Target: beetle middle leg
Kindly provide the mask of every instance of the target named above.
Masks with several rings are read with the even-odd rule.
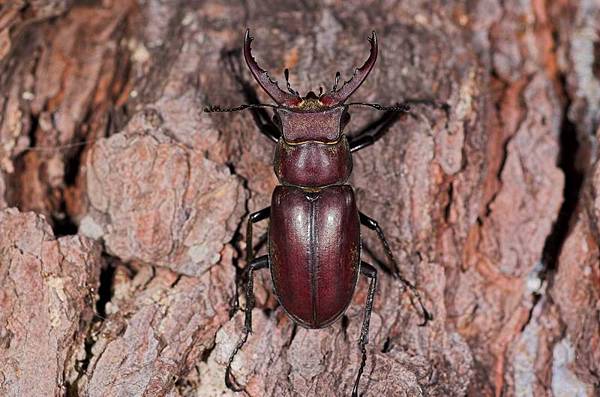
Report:
[[[352,391],[352,397],[358,397],[358,387],[366,362],[366,345],[368,342],[368,337],[370,324],[370,320],[372,311],[377,281],[377,270],[371,265],[363,261],[361,262],[360,273],[370,279],[369,288],[365,308],[365,312],[362,326],[359,341],[359,347],[361,351],[361,361],[357,376]]]
[[[245,319],[243,334],[229,358],[225,373],[225,383],[228,388],[234,391],[242,391],[235,379],[231,374],[231,366],[236,355],[246,342],[249,334],[252,332],[252,310],[255,304],[255,299],[253,289],[254,275],[254,271],[266,268],[269,264],[269,260],[267,255],[252,260],[247,266],[248,272],[248,278],[246,286],[246,298]]]
[[[426,309],[422,301],[419,291],[414,285],[404,278],[400,271],[399,266],[391,249],[382,229],[379,225],[377,221],[369,217],[363,213],[359,211],[360,220],[361,224],[376,232],[383,246],[385,253],[393,268],[393,276],[397,279],[407,288],[412,292],[418,301],[423,318],[423,322],[419,325],[423,326],[434,317],[430,314]],[[411,296],[411,302],[414,306],[413,298]]]
[[[250,264],[254,258],[253,233],[253,224],[263,220],[269,218],[270,214],[270,207],[266,207],[249,215],[248,217],[246,233],[246,263]],[[233,299],[232,307],[230,312],[233,314],[239,309],[239,296],[238,291],[240,280],[245,280],[250,269],[250,266],[246,266],[236,281],[235,295]]]

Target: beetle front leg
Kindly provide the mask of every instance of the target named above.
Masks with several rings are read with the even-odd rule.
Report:
[[[429,321],[433,319],[432,315],[427,311],[423,303],[418,289],[401,274],[400,269],[382,229],[379,225],[377,221],[369,217],[363,213],[359,211],[360,220],[361,224],[376,232],[384,248],[385,253],[393,267],[393,276],[397,279],[414,294],[419,304],[423,318],[423,322],[419,325],[424,326]],[[414,302],[411,295],[411,302],[414,307]]]
[[[383,115],[373,122],[368,125],[350,138],[349,141],[350,151],[353,152],[360,150],[373,144],[383,136],[397,120],[401,117],[402,113],[394,111],[386,111]]]
[[[256,109],[251,109],[251,113],[255,123],[260,132],[265,136],[272,141],[276,143],[278,142],[281,136],[281,132],[279,128],[272,120],[269,116],[268,112],[263,109]]]
[[[268,255],[265,255],[252,260],[247,267],[248,271],[248,280],[246,286],[246,297],[245,320],[243,334],[231,355],[230,355],[225,373],[225,383],[228,388],[237,392],[244,390],[240,388],[235,379],[231,374],[231,369],[232,363],[236,355],[246,342],[249,334],[252,332],[252,310],[255,304],[255,299],[253,289],[254,271],[268,267],[269,263]]]
[[[448,120],[450,108],[448,104],[425,99],[411,99],[395,105],[396,107],[401,108],[405,107],[407,109],[402,112],[388,110],[378,119],[368,125],[355,134],[350,134],[349,143],[351,152],[357,151],[372,145],[384,136],[389,130],[392,125],[404,114],[408,114],[415,118],[415,115],[409,111],[410,105],[424,105],[443,110],[446,114]],[[376,104],[368,104],[371,106],[380,106]]]
[[[365,312],[359,340],[359,346],[362,355],[359,370],[352,391],[352,397],[358,397],[358,387],[366,362],[366,345],[368,342],[368,337],[370,324],[370,320],[372,311],[374,298],[377,282],[377,270],[371,265],[363,261],[361,264],[360,272],[368,278],[370,279],[370,283],[365,308]]]

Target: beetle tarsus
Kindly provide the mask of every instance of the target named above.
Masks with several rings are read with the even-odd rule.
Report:
[[[228,362],[225,373],[225,383],[227,387],[231,390],[235,392],[240,392],[244,390],[244,388],[239,386],[236,379],[231,373],[231,367],[234,359],[237,353],[242,347],[245,343],[249,333],[244,330],[243,334],[236,347],[230,356]]]
[[[358,390],[358,388],[360,380],[364,367],[366,363],[366,348],[363,346],[361,346],[361,362],[357,376],[357,377],[354,384],[352,392],[352,397],[359,397]]]
[[[246,307],[244,311],[245,319],[243,334],[229,358],[228,361],[225,373],[225,383],[228,388],[237,392],[244,390],[239,385],[231,372],[231,367],[236,355],[242,348],[248,339],[248,335],[252,332],[252,310],[255,304],[255,300],[253,290],[253,283],[254,271],[268,267],[269,261],[267,256],[262,256],[255,259],[247,265],[248,273],[248,278],[246,286]]]
[[[365,312],[359,340],[359,347],[361,351],[361,361],[355,382],[353,387],[352,394],[353,397],[358,396],[358,388],[360,380],[366,364],[366,346],[368,342],[368,337],[370,325],[370,321],[373,305],[377,282],[377,270],[371,265],[363,261],[362,260],[360,271],[365,276],[370,279],[369,289],[365,306]]]
[[[419,307],[420,314],[423,319],[423,321],[417,325],[421,326],[425,326],[429,321],[433,320],[433,317],[429,311],[425,307],[418,289],[411,283],[407,280],[398,272],[393,276],[401,282],[404,286],[408,288],[411,293],[410,297],[411,305],[416,309],[417,305],[415,303],[414,298],[416,297]]]

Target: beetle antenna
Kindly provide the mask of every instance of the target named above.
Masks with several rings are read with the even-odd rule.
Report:
[[[262,108],[266,107],[275,108],[279,107],[274,105],[268,104],[262,104],[246,104],[235,107],[227,108],[223,108],[218,105],[210,105],[204,108],[204,112],[209,113],[228,112],[232,112],[244,110],[250,108]]]
[[[287,89],[291,94],[298,95],[299,97],[299,93],[293,89],[292,89],[291,85],[289,81],[289,70],[290,69],[286,68],[284,70],[284,75],[286,82]]]
[[[351,102],[353,103],[348,103],[347,106],[366,106],[374,108],[378,110],[385,111],[391,111],[404,112],[406,113],[410,111],[410,106],[406,104],[400,104],[393,106],[385,106],[375,103]]]
[[[332,92],[336,92],[338,87],[339,82],[341,78],[341,73],[338,71],[336,71],[335,77],[334,84],[332,88]]]

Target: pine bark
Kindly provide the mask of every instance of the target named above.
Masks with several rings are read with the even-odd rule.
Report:
[[[406,292],[382,268],[371,323],[367,364],[360,387],[365,396],[594,396],[600,394],[600,168],[597,151],[600,128],[600,4],[593,0],[355,1],[98,1],[20,0],[0,5],[0,394],[10,396],[198,396],[235,395],[223,384],[224,367],[243,330],[243,313],[230,310],[244,265],[246,215],[269,205],[271,192],[278,183],[272,169],[273,143],[260,135],[249,112],[210,114],[201,111],[210,104],[234,107],[246,101],[239,82],[254,89],[262,102],[270,102],[245,69],[240,53],[245,27],[252,28],[255,57],[280,80],[289,67],[292,86],[301,93],[331,87],[337,70],[347,79],[368,54],[367,36],[376,29],[381,47],[377,66],[352,100],[392,104],[416,98],[448,103],[449,110],[416,104],[376,145],[355,154],[352,180],[360,210],[379,221],[400,261],[402,273],[420,289],[435,319],[423,328]],[[234,362],[233,373],[247,396],[349,395],[361,357],[357,348],[368,283],[362,279],[343,321],[318,331],[296,327],[276,301],[268,272],[257,272],[253,332]],[[363,258],[381,265],[387,260],[376,235],[364,229]],[[354,108],[347,132],[351,135],[382,114],[373,109]],[[266,224],[257,225],[255,244],[266,231]]]

